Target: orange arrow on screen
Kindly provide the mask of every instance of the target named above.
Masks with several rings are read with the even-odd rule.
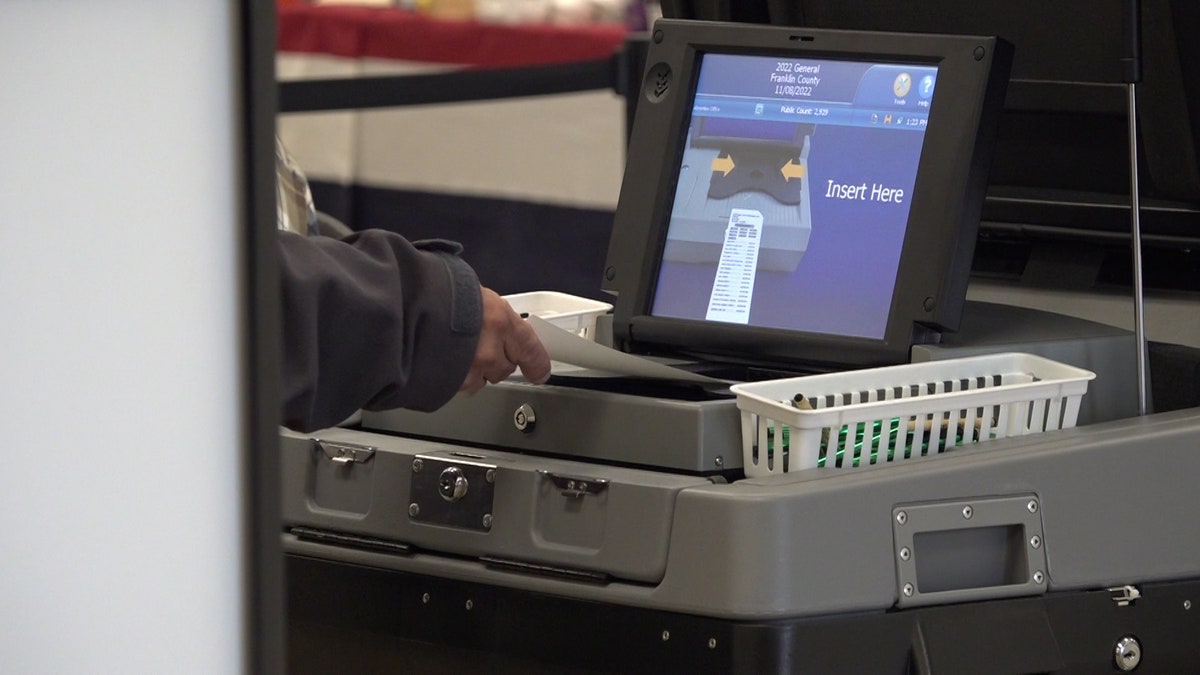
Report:
[[[793,178],[803,178],[805,174],[805,168],[803,164],[796,164],[789,158],[788,162],[780,169],[785,181],[789,181]]]
[[[712,160],[712,169],[714,172],[719,171],[723,173],[723,176],[726,176],[736,167],[731,156],[727,156],[725,157],[717,157]]]

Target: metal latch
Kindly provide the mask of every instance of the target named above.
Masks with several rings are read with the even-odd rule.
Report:
[[[371,459],[376,452],[376,448],[357,444],[336,442],[314,439],[314,443],[323,453],[329,459],[334,463],[346,465],[353,463],[364,463]]]
[[[1107,589],[1111,595],[1112,600],[1119,606],[1124,607],[1132,604],[1140,598],[1140,591],[1135,587],[1131,585],[1120,586]]]
[[[599,494],[607,488],[609,482],[604,479],[558,474],[543,470],[538,470],[538,473],[549,479],[561,491],[564,496],[573,497],[581,497],[589,494],[594,495]]]

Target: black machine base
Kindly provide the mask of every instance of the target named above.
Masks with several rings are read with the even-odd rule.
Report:
[[[1124,591],[1102,589],[890,612],[772,621],[735,621],[571,599],[509,588],[410,574],[287,555],[289,673],[368,672],[464,672],[477,667],[496,673],[1101,673],[1135,669],[1139,673],[1200,673],[1200,579],[1149,584]]]

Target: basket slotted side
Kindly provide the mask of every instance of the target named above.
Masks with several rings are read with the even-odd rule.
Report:
[[[735,385],[733,389],[741,415],[744,466],[747,476],[769,475],[816,467],[845,469],[898,462],[945,451],[958,445],[1075,426],[1082,397],[1094,373],[1030,354],[1007,353]],[[805,396],[813,409],[801,410],[790,403],[797,394]]]

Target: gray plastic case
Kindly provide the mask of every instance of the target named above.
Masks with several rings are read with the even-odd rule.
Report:
[[[593,581],[614,578],[641,583],[658,583],[664,573],[676,494],[684,488],[710,484],[703,478],[592,465],[488,451],[333,428],[311,437],[285,432],[281,440],[283,475],[283,521],[286,529],[300,527],[308,539],[402,552],[411,547],[475,559],[486,558],[492,566],[519,569],[522,564],[546,572]],[[438,491],[444,473],[456,468],[468,486],[458,499],[444,499]]]
[[[1200,471],[1200,410],[1194,409],[992,442],[991,449],[965,449],[896,466],[869,467],[850,472],[816,469],[719,485],[704,479],[492,452],[462,458],[462,448],[350,430],[329,430],[321,438],[375,448],[373,473],[354,489],[370,491],[368,509],[318,506],[312,492],[319,481],[347,480],[360,466],[342,466],[317,453],[312,438],[288,432],[283,436],[284,524],[356,535],[340,544],[288,533],[283,546],[290,553],[619,604],[727,618],[770,619],[880,610],[915,604],[1008,597],[1200,576],[1200,493],[1194,486]],[[496,466],[493,524],[487,529],[415,522],[409,514],[413,461],[420,456],[457,459]],[[906,561],[902,553],[906,524],[897,521],[898,511],[912,512],[911,530],[988,543],[977,554],[993,568],[1007,560],[1026,560],[1022,569],[996,580],[969,570],[944,548],[915,546]],[[607,482],[606,497],[565,495],[544,473]],[[925,555],[933,556],[934,591],[915,585],[910,595],[904,589],[913,578],[904,565],[919,565]],[[983,527],[1002,527],[1021,536],[972,538],[971,523],[953,518],[969,506]],[[915,517],[920,509],[936,512],[934,518]]]

